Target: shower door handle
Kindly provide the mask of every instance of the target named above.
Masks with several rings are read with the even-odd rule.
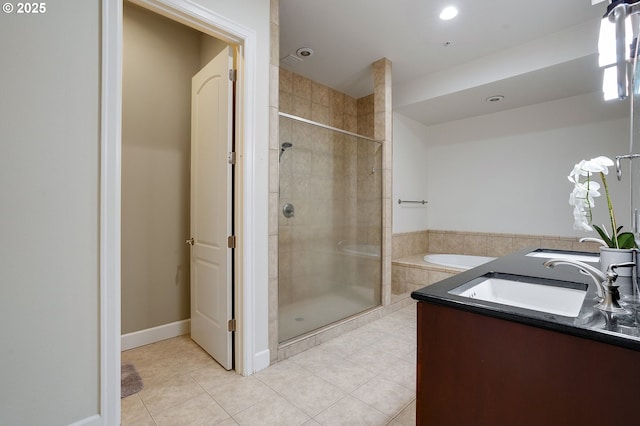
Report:
[[[194,239],[193,237],[185,241],[186,244],[193,246],[194,244]]]

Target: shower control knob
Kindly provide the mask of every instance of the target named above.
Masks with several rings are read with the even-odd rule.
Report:
[[[282,210],[284,215],[286,218],[290,218],[294,216],[294,213],[295,209],[292,203],[285,203],[283,206]]]

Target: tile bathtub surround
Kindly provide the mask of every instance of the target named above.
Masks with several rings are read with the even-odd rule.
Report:
[[[503,256],[528,247],[539,247],[564,250],[593,251],[598,251],[598,243],[580,243],[578,238],[572,237],[566,237],[535,235],[464,232],[455,231],[441,231],[429,230],[428,253],[447,253],[499,257]]]
[[[122,400],[122,425],[241,425],[270,424],[293,425],[309,424],[330,425],[380,425],[415,426],[416,314],[416,305],[414,301],[406,307],[271,366],[249,377],[243,377],[223,369],[186,336],[182,336],[131,350],[122,353],[123,362],[134,362],[145,383],[145,390]]]
[[[423,231],[419,231],[395,234],[393,234],[392,251],[392,259],[396,259],[427,252],[429,248],[429,231],[425,230]]]
[[[410,256],[428,253],[443,253],[464,254],[484,256],[500,257],[528,247],[540,247],[553,249],[597,252],[599,245],[595,243],[580,243],[578,238],[570,237],[512,234],[484,233],[455,231],[424,230],[393,235],[393,260]]]
[[[392,278],[392,294],[397,299],[401,298],[399,296],[409,297],[411,292],[450,277],[460,272],[460,270],[433,265],[426,262],[423,259],[424,254],[420,254],[397,259],[392,262],[393,273]]]
[[[577,238],[545,236],[510,234],[470,233],[455,231],[420,231],[393,235],[392,287],[392,300],[400,300],[409,296],[411,292],[449,277],[460,272],[458,269],[441,267],[424,262],[423,257],[426,253],[447,253],[499,257],[503,256],[527,247],[539,247],[564,250],[591,251],[595,253],[598,249],[598,244],[592,243],[580,243]]]

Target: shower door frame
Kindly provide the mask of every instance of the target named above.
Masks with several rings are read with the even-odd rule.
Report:
[[[384,213],[385,202],[384,191],[384,180],[381,179],[379,191],[381,204],[380,207],[380,242],[379,273],[380,275],[378,284],[379,292],[379,297],[375,305],[362,311],[353,314],[329,323],[284,341],[280,341],[279,330],[277,338],[278,347],[284,344],[287,344],[321,332],[327,328],[335,325],[350,318],[366,313],[372,310],[378,309],[384,306],[383,285],[384,281]],[[321,123],[308,119],[287,113],[279,111],[278,116],[290,119],[299,122],[360,139],[379,144],[382,151],[384,148],[384,141]],[[280,161],[278,161],[278,187],[280,187]],[[280,251],[278,243],[277,264],[279,270],[280,258]],[[280,305],[278,300],[278,325],[280,321]],[[383,166],[382,157],[379,166],[379,172],[382,172]],[[278,205],[280,205],[280,190],[278,190]],[[280,275],[278,272],[278,288],[280,284]],[[278,235],[280,235],[280,227],[278,224]],[[374,172],[378,171],[374,166]],[[276,331],[280,328],[276,326]]]

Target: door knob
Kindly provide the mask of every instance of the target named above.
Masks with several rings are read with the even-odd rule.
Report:
[[[192,246],[194,245],[194,238],[191,238],[187,240],[186,239],[185,243]]]

